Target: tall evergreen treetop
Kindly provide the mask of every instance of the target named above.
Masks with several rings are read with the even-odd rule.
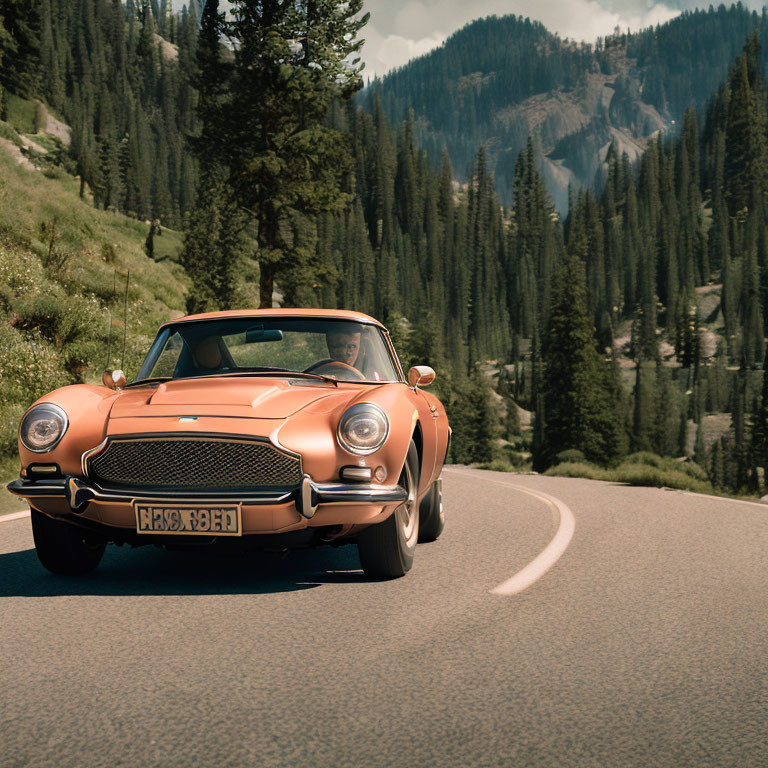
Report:
[[[729,81],[726,143],[725,150],[725,195],[732,215],[746,208],[754,207],[756,203],[764,210],[766,191],[768,187],[768,115],[766,109],[766,91],[760,64],[761,58],[759,33],[755,32],[748,38],[743,51],[734,64]]]
[[[369,15],[360,16],[363,0],[238,0],[233,7],[234,21],[228,25],[227,34],[234,47],[233,73],[229,86],[229,98],[212,129],[228,139],[219,149],[240,205],[250,210],[258,226],[261,306],[271,306],[275,280],[284,269],[295,277],[300,252],[286,233],[292,213],[310,214],[341,210],[349,199],[342,191],[351,163],[343,135],[325,123],[329,107],[335,99],[350,97],[361,85],[359,58],[349,61],[363,44],[357,36]]]

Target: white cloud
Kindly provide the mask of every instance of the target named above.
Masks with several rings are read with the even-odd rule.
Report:
[[[432,35],[416,39],[410,39],[393,33],[383,38],[372,26],[367,26],[363,33],[366,42],[361,56],[366,63],[364,75],[371,78],[375,75],[380,75],[405,64],[412,59],[423,55],[441,44],[446,36],[438,31]]]
[[[392,0],[368,0],[365,8],[371,12],[371,20],[361,33],[367,41],[363,51],[367,76],[381,75],[438,46],[448,35],[473,20],[491,15],[520,15],[542,22],[548,29],[564,38],[594,42],[597,37],[612,33],[617,26],[634,30],[668,21],[680,13],[664,4],[645,1],[624,3],[621,11],[609,10],[594,0],[477,0],[471,3],[464,0],[409,0],[401,5]]]

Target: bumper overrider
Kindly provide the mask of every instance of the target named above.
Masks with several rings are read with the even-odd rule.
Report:
[[[122,488],[104,488],[74,476],[33,480],[17,479],[5,486],[10,493],[31,500],[44,498],[66,500],[73,514],[82,514],[91,502],[130,503],[135,500],[149,499],[176,502],[193,498],[197,501],[230,501],[250,505],[280,505],[293,501],[299,514],[307,520],[313,518],[320,504],[360,504],[383,505],[406,501],[408,497],[407,491],[399,485],[387,486],[369,484],[317,483],[306,474],[298,488],[291,490],[278,490],[260,489],[254,492],[246,490],[162,490]]]

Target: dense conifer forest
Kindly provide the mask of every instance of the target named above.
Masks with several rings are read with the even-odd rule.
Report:
[[[500,197],[507,206],[511,201],[510,191],[517,157],[531,133],[535,135],[538,150],[553,162],[545,168],[550,193],[558,192],[560,212],[567,212],[567,181],[589,187],[601,169],[598,156],[612,139],[620,138],[632,152],[659,128],[674,130],[690,107],[703,111],[724,78],[748,35],[757,29],[764,40],[768,31],[768,14],[750,10],[740,4],[686,12],[664,25],[635,32],[620,32],[598,39],[594,45],[560,39],[537,22],[514,16],[476,20],[455,33],[439,48],[372,82],[358,99],[369,107],[378,98],[393,125],[411,116],[418,126],[420,142],[434,165],[438,164],[443,148],[447,148],[458,177],[465,181],[479,145],[487,145],[489,168],[494,172]],[[763,52],[760,63],[765,73],[768,60]]]
[[[214,153],[213,114],[226,114],[232,51],[216,43],[217,3],[210,0],[203,18],[195,4],[173,12],[169,3],[102,0],[40,0],[33,6],[4,0],[0,44],[3,97],[45,100],[74,129],[68,168],[81,179],[81,193],[95,208],[110,208],[187,230],[180,261],[192,280],[187,309],[253,305],[264,292],[253,289],[268,264],[276,299],[285,305],[343,307],[367,311],[388,324],[404,362],[432,364],[454,428],[453,461],[586,473],[591,465],[605,467],[674,458],[691,479],[731,492],[763,491],[768,457],[768,380],[763,384],[768,288],[768,102],[760,37],[748,32],[755,17],[740,8],[689,14],[667,26],[620,42],[658,74],[658,107],[680,115],[678,130],[654,135],[638,163],[611,144],[596,188],[572,191],[569,216],[559,216],[545,184],[535,140],[527,136],[514,160],[503,205],[487,147],[480,133],[466,132],[475,143],[466,173],[455,174],[448,147],[441,147],[439,162],[417,116],[397,118],[394,85],[421,69],[424,82],[397,90],[397,104],[405,105],[417,92],[441,93],[438,57],[427,58],[365,93],[365,109],[348,98],[335,99],[323,120],[325,136],[343,135],[343,173],[332,181],[341,205],[286,205],[277,236],[288,255],[280,260],[259,241],[259,222],[234,204],[227,166],[243,161],[236,154]],[[584,68],[610,65],[604,40],[597,47],[565,45],[537,24],[515,18],[473,24],[479,36],[465,56],[481,56],[489,35],[511,40],[507,85],[526,97],[544,85],[576,79]],[[707,45],[724,22],[722,47],[707,53],[720,80],[680,68],[669,50]],[[23,316],[11,291],[0,306],[13,326],[34,334],[34,320]],[[73,382],[85,376],[83,363],[68,373]]]
[[[189,81],[198,30],[199,10],[194,0],[174,14],[171,0],[77,0],[36,0],[32,3],[7,0],[2,5],[6,28],[15,44],[6,46],[0,85],[16,95],[40,97],[72,126],[72,155],[79,175],[92,192],[96,206],[111,207],[142,219],[160,219],[168,226],[179,227],[194,200],[197,178],[196,165],[185,145],[185,136],[195,131],[195,96]]]

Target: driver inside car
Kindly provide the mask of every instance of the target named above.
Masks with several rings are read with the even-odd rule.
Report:
[[[362,329],[358,326],[350,325],[341,330],[326,333],[326,341],[330,357],[336,361],[344,363],[350,366],[355,366],[360,354]]]

